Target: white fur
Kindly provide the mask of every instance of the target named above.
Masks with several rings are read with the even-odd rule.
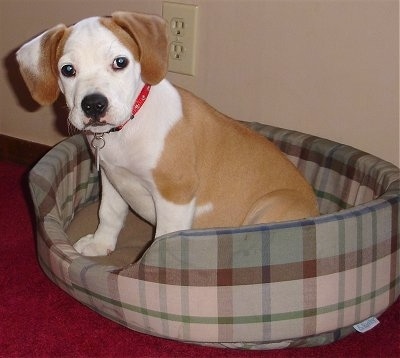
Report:
[[[195,212],[195,217],[198,217],[202,215],[211,212],[214,208],[214,206],[211,202],[200,206],[197,206]]]
[[[82,20],[74,26],[71,34],[66,43],[63,54],[58,63],[59,71],[65,64],[72,64],[76,70],[76,76],[72,77],[60,76],[59,85],[66,98],[70,113],[69,119],[74,126],[79,129],[84,129],[89,119],[84,116],[81,106],[81,101],[85,96],[98,92],[106,96],[109,101],[109,108],[106,115],[101,120],[114,126],[120,125],[130,116],[132,103],[141,89],[142,82],[140,78],[140,65],[134,58],[132,53],[116,38],[112,32],[100,24],[97,17]],[[128,67],[121,71],[113,71],[112,64],[115,58],[123,55],[128,58],[130,62]],[[98,128],[94,128],[93,131],[107,131],[112,126],[105,126]],[[126,86],[128,82],[132,86]]]

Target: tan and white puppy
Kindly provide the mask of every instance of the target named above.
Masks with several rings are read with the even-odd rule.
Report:
[[[105,255],[114,249],[129,206],[146,220],[156,225],[156,237],[170,232],[194,228],[235,226],[303,218],[318,215],[317,205],[312,189],[288,159],[269,141],[220,113],[187,91],[175,87],[166,80],[168,49],[165,23],[160,17],[133,13],[118,12],[109,17],[97,17],[85,19],[70,27],[59,25],[49,30],[22,46],[16,54],[23,77],[34,99],[42,105],[51,105],[62,91],[70,111],[69,120],[77,129],[85,131],[91,144],[95,133],[101,137],[98,151],[102,173],[102,197],[99,214],[100,222],[95,233],[82,238],[74,245],[77,251],[88,256]],[[140,102],[134,119],[130,119],[133,104]],[[151,85],[149,95],[139,95],[146,84]]]

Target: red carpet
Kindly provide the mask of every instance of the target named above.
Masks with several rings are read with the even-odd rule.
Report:
[[[183,357],[343,357],[400,357],[400,300],[380,317],[381,324],[367,333],[356,333],[334,344],[322,347],[285,350],[261,351],[249,351],[223,350],[175,342],[138,333],[107,320],[84,306],[58,288],[43,274],[36,260],[33,221],[27,182],[27,168],[10,163],[0,162],[0,235],[1,239],[0,260],[0,283],[1,293],[0,316],[0,357]]]

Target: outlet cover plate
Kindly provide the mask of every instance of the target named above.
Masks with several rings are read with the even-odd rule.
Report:
[[[198,10],[198,5],[193,5],[167,2],[163,2],[163,17],[166,21],[168,25],[167,30],[168,34],[169,54],[169,59],[168,70],[172,72],[195,76],[196,58],[197,32]]]

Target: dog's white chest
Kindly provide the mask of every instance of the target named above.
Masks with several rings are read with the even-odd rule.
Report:
[[[116,133],[110,133],[108,134],[103,134],[102,141],[98,141],[100,146],[97,150],[92,146],[95,158],[97,153],[98,159],[102,166],[107,166],[120,167],[124,168],[136,176],[141,177],[144,179],[148,177],[151,171],[156,165],[162,151],[162,142],[151,146],[146,145],[147,140],[142,138],[132,138],[126,143],[124,136]]]
[[[128,144],[125,139],[125,133],[111,133],[103,135],[104,143],[102,148],[98,150],[98,155],[102,171],[102,182],[107,179],[111,184],[124,199],[129,206],[141,216],[151,223],[155,224],[155,212],[152,194],[155,190],[151,172],[153,168],[156,164],[159,156],[160,148],[151,147],[144,145],[144,140],[139,138],[134,142],[135,137],[130,137]]]

